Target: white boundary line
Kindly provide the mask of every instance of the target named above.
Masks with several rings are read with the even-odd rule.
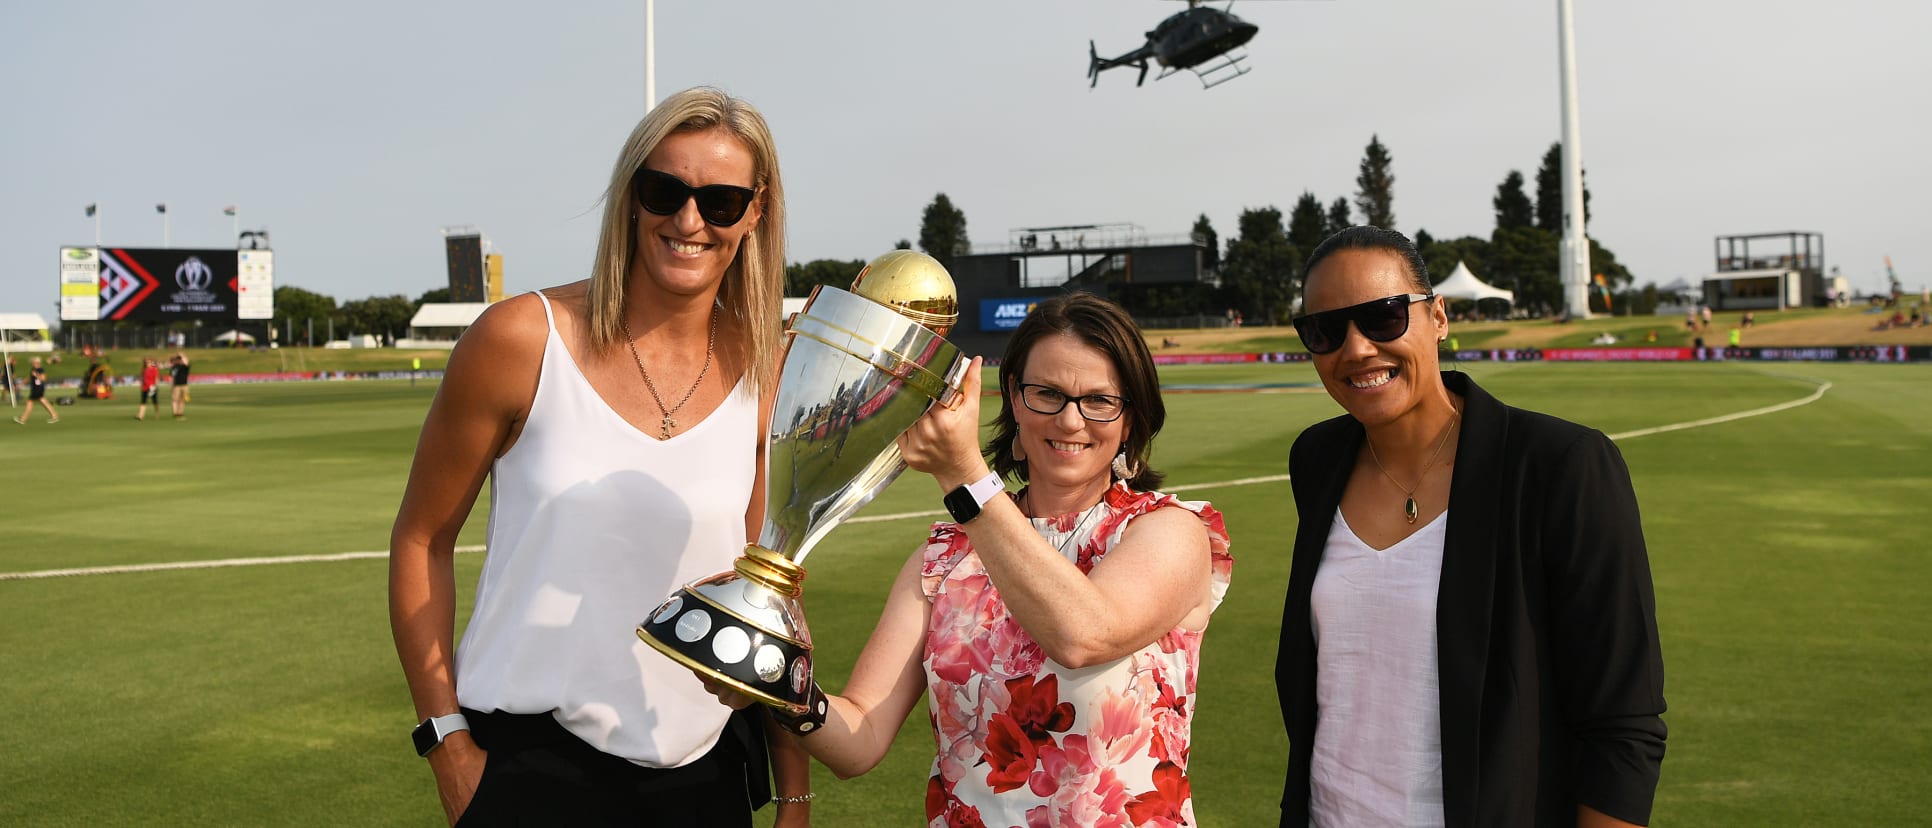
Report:
[[[96,575],[285,564],[375,559],[388,558],[388,551],[357,551],[333,554],[259,557],[130,565],[75,568],[7,573],[0,571],[0,581],[25,580]],[[1816,401],[1832,388],[1832,382],[1819,382],[1815,391],[1806,397],[1769,406],[1719,416],[1608,435],[1611,440],[1621,440],[1730,422],[1796,408]],[[1168,489],[1169,493],[1270,483],[1290,480],[1288,473],[1181,486]],[[847,524],[875,523],[945,516],[943,509],[856,517],[848,520]],[[486,549],[481,545],[456,547],[458,553],[474,553]]]
[[[357,551],[331,554],[240,558],[131,565],[91,567],[6,573],[0,573],[0,581],[179,570],[202,569],[298,563],[323,562],[388,558],[388,551]],[[486,548],[481,545],[457,546],[455,551],[461,553],[481,552]]]
[[[1608,435],[1613,440],[1632,438],[1723,423],[1777,412],[1806,405],[1819,399],[1832,387],[1832,383],[1828,381],[1821,382],[1799,378],[1790,378],[1808,382],[1815,382],[1819,385],[1813,393],[1804,398],[1746,411],[1693,421],[1678,423]]]

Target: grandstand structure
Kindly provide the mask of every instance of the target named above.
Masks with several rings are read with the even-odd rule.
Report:
[[[1219,285],[1215,251],[1205,236],[1190,234],[1152,236],[1131,222],[1020,228],[1011,229],[1006,244],[977,246],[971,254],[955,256],[945,262],[954,280],[960,303],[960,319],[948,338],[969,353],[1002,354],[1009,335],[1034,302],[1069,291],[1083,291],[1105,296],[1136,312],[1136,291],[1146,287],[1181,285]]]

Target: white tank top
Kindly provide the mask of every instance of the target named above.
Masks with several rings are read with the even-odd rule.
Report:
[[[1338,507],[1312,587],[1311,608],[1316,644],[1316,725],[1310,771],[1310,821],[1312,826],[1392,826],[1421,828],[1444,825],[1436,612],[1448,511],[1389,548],[1377,551],[1357,537]]]
[[[488,548],[471,617],[455,655],[459,703],[474,710],[551,714],[576,736],[602,751],[650,767],[675,767],[694,761],[715,745],[729,713],[688,670],[656,652],[636,637],[635,626],[677,588],[692,580],[728,570],[745,545],[744,513],[754,484],[759,408],[749,382],[742,379],[719,408],[690,429],[662,442],[636,430],[598,396],[562,343],[548,300],[540,294],[549,324],[538,387],[520,438],[493,466]]]

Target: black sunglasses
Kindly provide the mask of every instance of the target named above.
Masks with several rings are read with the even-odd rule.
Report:
[[[1433,299],[1434,294],[1403,294],[1370,301],[1352,306],[1297,317],[1292,321],[1304,346],[1312,354],[1328,354],[1340,348],[1346,339],[1348,326],[1352,321],[1361,334],[1373,342],[1389,342],[1402,337],[1408,330],[1410,323],[1409,305]]]
[[[720,184],[692,187],[678,177],[659,171],[641,168],[633,178],[633,191],[638,203],[650,213],[667,216],[675,214],[692,198],[696,199],[700,216],[709,224],[728,228],[738,223],[748,210],[756,194],[753,189],[731,185]]]

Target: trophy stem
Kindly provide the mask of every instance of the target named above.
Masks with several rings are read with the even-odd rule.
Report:
[[[805,569],[774,551],[755,543],[746,545],[745,553],[734,562],[734,570],[743,577],[774,591],[795,598],[802,593],[801,583],[805,576]]]

